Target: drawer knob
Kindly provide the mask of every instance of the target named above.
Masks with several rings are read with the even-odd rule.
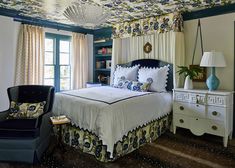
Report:
[[[182,119],[179,120],[180,123],[184,123],[184,120]]]
[[[178,107],[181,109],[179,110],[184,110],[184,107],[182,106]]]
[[[218,129],[217,126],[213,125],[211,128],[214,130],[217,130]]]
[[[219,114],[218,113],[217,111],[213,111],[212,114],[213,115],[215,116]]]

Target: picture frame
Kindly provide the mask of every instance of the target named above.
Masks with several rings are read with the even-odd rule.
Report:
[[[193,82],[206,82],[207,77],[206,79],[207,74],[206,67],[200,67],[200,65],[189,65],[189,68],[196,67],[201,69],[201,71],[198,75],[198,76],[193,78]]]
[[[148,54],[149,53],[152,51],[152,46],[148,41],[144,46],[143,48],[144,52]]]
[[[110,69],[111,67],[111,60],[106,60],[106,69]]]

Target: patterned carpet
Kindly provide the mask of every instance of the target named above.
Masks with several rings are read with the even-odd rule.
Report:
[[[44,156],[41,163],[33,166],[31,165],[19,163],[0,163],[0,168],[70,168],[155,168],[195,168],[206,168],[211,167],[216,168],[231,167],[235,168],[235,139],[229,142],[228,148],[224,148],[222,145],[222,138],[210,135],[205,135],[198,137],[193,135],[190,131],[183,129],[177,129],[177,133],[178,134],[174,135],[170,132],[168,132],[163,135],[154,143],[148,144],[142,147],[138,150],[131,153],[119,159],[112,163],[102,163],[95,160],[93,156],[81,152],[70,147],[66,146],[66,151],[63,155],[59,149],[56,149],[52,154],[53,142]]]

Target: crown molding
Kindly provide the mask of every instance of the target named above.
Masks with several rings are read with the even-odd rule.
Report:
[[[68,31],[81,33],[88,34],[93,34],[94,32],[94,30],[90,29],[86,29],[79,26],[74,26],[66,24],[59,23],[41,19],[29,17],[20,15],[19,11],[15,10],[2,8],[0,6],[0,15],[6,16],[8,17],[12,17],[14,21],[20,22],[24,24],[30,24],[45,27],[51,28],[59,30],[63,30]]]
[[[196,19],[201,18],[213,16],[226,14],[235,12],[235,3],[233,4],[229,4],[227,5],[214,7],[210,8],[197,11],[192,12],[188,12],[182,13],[183,19],[184,21]]]

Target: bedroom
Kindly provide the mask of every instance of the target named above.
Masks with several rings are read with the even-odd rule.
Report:
[[[202,29],[203,45],[204,51],[209,51],[213,50],[222,52],[225,57],[226,63],[226,67],[216,69],[216,74],[220,81],[219,89],[223,89],[231,91],[234,90],[234,18],[235,14],[233,13],[234,3],[217,8],[210,8],[205,11],[193,12],[190,18],[190,12],[188,15],[189,20],[184,20],[185,55],[185,65],[190,65],[192,61],[192,57],[194,48],[198,20],[200,17]],[[1,57],[0,66],[1,77],[2,81],[0,87],[1,98],[0,107],[0,111],[6,110],[9,106],[6,89],[14,85],[15,75],[15,68],[17,45],[18,34],[20,27],[20,21],[24,22],[24,17],[17,17],[13,11],[1,8],[0,22],[1,26],[0,32],[1,36],[0,43],[0,53]],[[169,133],[171,138],[179,138],[176,136],[182,135],[180,141],[185,142],[183,137],[185,132],[187,138],[196,139],[201,142],[202,141],[206,144],[208,143],[214,147],[213,145],[216,144],[216,148],[212,148],[219,153],[223,152],[226,149],[222,147],[223,141],[221,137],[211,136],[208,141],[206,137],[195,136],[191,133],[183,129],[179,129],[179,133],[177,132],[175,136]],[[88,32],[88,41],[89,71],[88,81],[91,82],[94,80],[94,59],[93,34]],[[54,34],[69,35],[71,36],[73,30],[68,31],[69,26],[65,26],[60,28],[58,24],[49,24],[49,22],[40,22],[37,20],[35,21],[42,24],[44,23],[55,27],[51,28],[47,28],[45,24],[40,26],[45,26],[45,31]],[[202,56],[200,46],[200,39],[198,39],[198,46],[197,44],[194,63],[199,64]],[[184,157],[177,156],[176,158],[183,162],[188,163],[193,160],[193,164],[197,165],[201,160],[194,156],[193,159],[186,160]],[[225,151],[224,153],[233,151],[233,155],[229,157],[234,159],[234,142],[229,140],[228,143],[228,151]],[[202,88],[207,89],[205,82],[194,82],[194,88]],[[174,155],[168,151],[159,148],[152,152],[160,159],[159,153],[158,155],[156,150],[162,150],[172,158],[176,155]],[[146,163],[140,159],[142,161],[134,162],[132,164],[137,164]],[[210,156],[219,157],[215,154],[209,153]],[[80,27],[80,33],[83,33],[83,29]],[[151,146],[146,146],[146,148],[150,150]],[[181,149],[180,153],[186,154]],[[64,5],[65,1],[61,1],[62,5]],[[206,152],[202,153],[203,156],[207,154]],[[175,161],[177,165],[182,165]],[[165,139],[161,140],[163,144]],[[12,21],[14,17],[16,21]],[[212,158],[211,162],[215,162]],[[235,165],[231,161],[231,165]],[[177,151],[175,147],[174,152]],[[29,22],[31,20],[25,20]],[[165,158],[160,158],[164,160]],[[157,138],[156,142],[158,142]],[[168,161],[172,164],[168,159]]]

